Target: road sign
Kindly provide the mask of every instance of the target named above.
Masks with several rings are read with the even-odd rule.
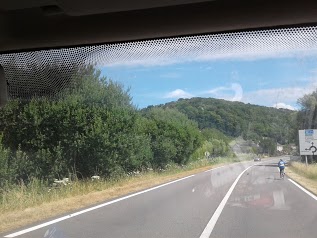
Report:
[[[300,151],[300,155],[317,155],[317,130],[309,129],[305,130],[299,130],[299,141]]]

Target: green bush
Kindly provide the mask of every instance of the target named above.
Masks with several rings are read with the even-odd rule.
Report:
[[[10,168],[10,154],[9,150],[4,148],[2,144],[2,139],[3,135],[1,133],[0,136],[0,186],[1,188],[5,186],[4,185],[12,180],[12,175],[13,173],[11,169]]]
[[[89,66],[78,71],[73,77],[73,86],[66,90],[60,99],[44,98],[34,98],[30,102],[12,101],[0,112],[1,123],[0,128],[3,134],[1,149],[3,169],[8,167],[9,175],[1,171],[1,176],[5,176],[17,181],[21,180],[26,181],[33,177],[51,180],[57,178],[68,177],[69,173],[74,173],[80,178],[85,178],[96,174],[109,177],[115,174],[144,169],[149,166],[152,156],[149,136],[144,133],[140,117],[138,113],[132,104],[128,91],[124,90],[122,85],[100,76],[100,72]]]
[[[143,112],[147,120],[145,124],[146,128],[146,133],[151,137],[151,146],[153,154],[152,166],[155,168],[165,168],[168,163],[175,163],[181,165],[187,163],[191,155],[202,143],[202,137],[199,131],[196,123],[190,120],[183,114],[176,110],[171,109],[153,108]]]

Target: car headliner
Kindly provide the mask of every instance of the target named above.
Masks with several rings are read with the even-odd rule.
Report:
[[[214,1],[206,0],[133,0],[112,0],[108,1],[100,0],[30,0],[26,1],[14,0],[0,0],[0,53],[13,52],[47,48],[55,48],[129,41],[210,33],[291,26],[314,25],[317,21],[317,1],[309,0],[295,1],[277,0],[218,0]]]

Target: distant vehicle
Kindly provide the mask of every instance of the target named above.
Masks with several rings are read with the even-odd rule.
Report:
[[[260,161],[261,161],[261,158],[258,157],[254,158],[254,160],[255,162]]]

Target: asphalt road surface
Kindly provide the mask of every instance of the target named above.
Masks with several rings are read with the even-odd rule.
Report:
[[[317,237],[317,201],[292,183],[286,176],[283,180],[279,178],[279,173],[276,165],[279,159],[275,158],[260,162],[246,162],[233,164],[208,171],[134,194],[105,202],[97,207],[93,207],[60,217],[55,220],[50,220],[2,235],[6,237],[45,238],[134,238],[161,238],[165,237],[200,238],[215,237],[220,238],[241,237],[246,238],[297,237]]]

